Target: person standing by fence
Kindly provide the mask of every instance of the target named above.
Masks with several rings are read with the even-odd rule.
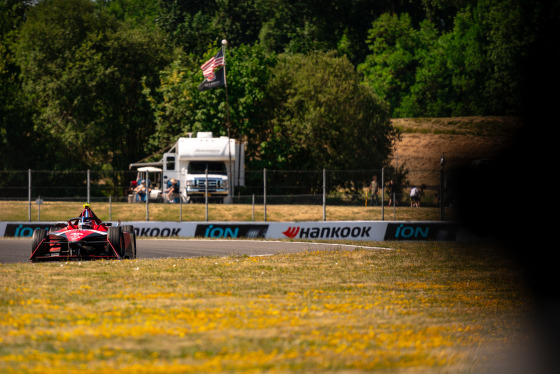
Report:
[[[168,182],[168,187],[165,191],[166,197],[166,201],[170,203],[174,203],[178,202],[179,196],[179,188],[177,180],[173,178]]]
[[[396,191],[396,186],[392,178],[388,184],[389,201],[388,206],[394,205],[398,205],[396,203],[396,195],[395,197]]]
[[[378,198],[379,188],[376,175],[374,175],[372,179],[372,182],[370,188],[372,194],[371,197],[371,205],[373,206],[377,206],[378,204]]]
[[[411,189],[410,194],[411,207],[419,207],[420,197],[418,188],[415,186],[414,185]]]

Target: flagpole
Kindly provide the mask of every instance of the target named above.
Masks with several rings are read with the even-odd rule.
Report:
[[[223,38],[222,43],[222,53],[224,57],[224,63],[223,67],[224,71],[224,79],[226,98],[226,120],[228,139],[229,170],[228,180],[229,184],[228,188],[229,190],[229,201],[232,202],[234,193],[234,185],[232,176],[234,175],[233,171],[231,149],[230,121],[229,112],[229,103],[227,83],[226,64],[226,50],[227,40]]]
[[[222,43],[222,51],[224,58],[224,63],[223,67],[224,71],[224,81],[226,96],[226,122],[228,127],[228,131],[229,131],[230,125],[229,110],[229,106],[228,91],[227,87],[226,60],[226,53],[225,49],[227,44],[227,40],[223,38]],[[229,133],[228,136],[229,138]]]

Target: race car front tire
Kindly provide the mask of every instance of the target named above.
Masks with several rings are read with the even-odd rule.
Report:
[[[32,250],[31,248],[32,256],[34,252],[36,256],[42,256],[46,254],[47,246],[44,240],[47,239],[48,234],[46,229],[35,229],[33,233],[32,242]]]
[[[109,243],[113,246],[115,250],[119,255],[120,257],[124,257],[124,247],[123,242],[122,227],[114,227],[114,226],[108,228],[108,239]]]

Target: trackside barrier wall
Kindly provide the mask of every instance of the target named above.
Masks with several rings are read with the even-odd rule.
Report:
[[[376,241],[466,241],[479,239],[469,233],[453,223],[433,221],[347,221],[325,222],[264,222],[260,223],[230,222],[151,222],[139,221],[137,222],[121,222],[121,225],[134,225],[137,236],[144,237],[207,238],[219,238],[223,239],[238,238],[284,239],[303,240],[353,240]],[[49,228],[56,222],[0,222],[0,236],[7,237],[31,237],[35,228]]]

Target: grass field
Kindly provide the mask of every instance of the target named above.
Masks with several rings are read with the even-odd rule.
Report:
[[[365,206],[326,206],[326,217],[327,221],[362,220],[393,220],[414,221],[441,220],[441,208],[423,207],[412,208],[408,206],[386,207],[371,207]],[[206,217],[205,204],[149,204],[149,221],[204,221]],[[323,207],[319,205],[268,205],[266,209],[266,220],[272,222],[289,221],[323,221]],[[231,204],[210,204],[208,210],[208,221],[264,221],[264,206],[260,205],[254,207],[254,212],[252,205]],[[90,205],[99,218],[105,221],[144,221],[146,217],[146,204],[111,203],[94,203]],[[84,202],[45,202],[39,208],[34,202],[31,208],[31,221],[53,221],[64,221],[80,214]],[[21,201],[0,201],[0,221],[29,221],[29,206],[27,202]],[[445,220],[453,219],[454,210],[446,207]]]
[[[512,351],[531,337],[526,320],[532,309],[531,295],[525,290],[521,270],[496,246],[453,243],[362,243],[366,245],[386,245],[388,250],[359,249],[352,251],[313,252],[262,257],[239,257],[110,261],[35,264],[0,264],[0,373],[227,373],[236,372],[267,373],[359,373],[363,372],[418,373],[478,373],[504,362],[516,365]]]

